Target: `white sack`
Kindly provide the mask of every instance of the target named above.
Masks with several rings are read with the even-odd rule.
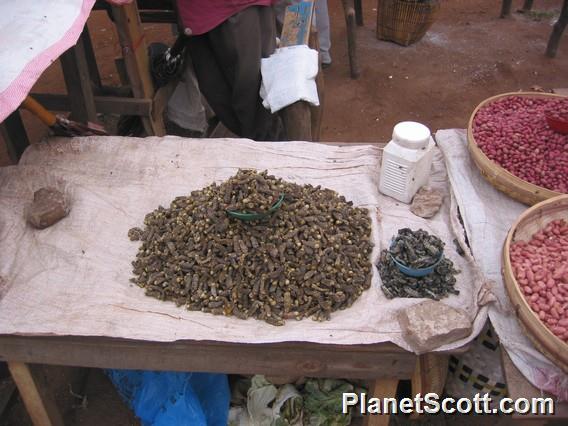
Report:
[[[317,106],[319,101],[315,79],[318,72],[318,52],[304,45],[279,48],[270,57],[261,59],[262,84],[260,91],[264,107],[274,113],[287,106],[301,100]]]

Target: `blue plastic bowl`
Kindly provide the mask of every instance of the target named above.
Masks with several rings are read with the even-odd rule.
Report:
[[[415,277],[422,277],[431,274],[435,269],[437,265],[442,261],[443,255],[432,265],[428,267],[424,268],[411,268],[404,265],[402,263],[389,253],[390,256],[396,265],[400,272],[408,276]]]
[[[389,255],[401,273],[405,274],[405,275],[417,278],[419,277],[423,277],[430,274],[434,271],[436,267],[441,261],[443,257],[443,250],[439,258],[435,263],[428,267],[424,268],[412,268],[405,266],[402,262],[397,259],[390,253],[390,249],[394,242],[394,238],[391,242],[391,247],[389,247]]]

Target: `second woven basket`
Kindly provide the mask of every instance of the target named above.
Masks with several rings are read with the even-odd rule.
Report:
[[[407,46],[420,40],[428,30],[436,19],[440,6],[439,0],[378,0],[377,11],[377,27],[376,31],[378,39],[394,42],[403,46]]]

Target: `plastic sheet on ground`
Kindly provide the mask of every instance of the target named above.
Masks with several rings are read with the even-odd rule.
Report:
[[[108,375],[121,396],[141,421],[143,426],[223,426],[227,425],[229,407],[230,393],[227,375],[223,374],[126,370],[107,370]]]

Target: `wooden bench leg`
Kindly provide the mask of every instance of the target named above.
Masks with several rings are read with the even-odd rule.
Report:
[[[435,393],[440,396],[442,395],[447,375],[449,356],[430,353],[421,355],[417,358],[415,369],[411,382],[412,394],[413,396],[419,393],[423,396],[428,393]],[[409,416],[413,419],[417,418],[421,415],[416,411]]]
[[[384,398],[395,398],[399,380],[397,379],[387,378],[389,379],[377,379],[370,383],[369,389],[369,393],[367,396],[367,401],[371,398],[380,398],[381,400]],[[390,415],[380,414],[376,414],[370,415],[368,414],[363,416],[363,426],[388,426],[390,418]]]
[[[17,109],[5,119],[0,125],[0,133],[6,145],[10,159],[15,164],[17,164],[22,154],[29,144],[28,137],[19,112]]]
[[[355,10],[356,22],[358,26],[364,26],[363,19],[362,4],[362,0],[354,0],[354,6]]]
[[[317,142],[321,141],[321,126],[323,119],[324,104],[325,100],[324,78],[322,68],[320,63],[318,74],[316,78],[316,83],[319,101],[320,105],[316,106],[310,105],[311,119],[311,131],[312,141]]]
[[[548,42],[546,52],[546,56],[551,58],[555,57],[561,37],[568,23],[568,0],[564,0],[560,16],[558,20],[554,26]]]
[[[293,141],[312,141],[311,112],[310,105],[306,102],[298,101],[281,110],[281,115],[286,132],[287,139]]]
[[[85,50],[83,33],[76,45],[67,50],[60,58],[71,109],[71,118],[84,123],[90,122],[97,123],[97,117],[92,84]]]
[[[510,16],[511,12],[512,2],[512,0],[503,0],[502,2],[502,6],[500,16],[500,18],[504,18]]]
[[[133,94],[135,98],[149,99],[153,99],[155,94],[153,84],[151,79],[148,54],[147,49],[147,45],[141,24],[136,2],[121,6],[113,6],[112,10],[119,38],[126,69]],[[142,117],[143,126],[148,135],[152,135],[161,136],[165,135],[165,127],[162,115],[157,114],[154,116]]]
[[[349,56],[350,70],[351,78],[356,79],[358,78],[360,74],[357,51],[356,40],[356,22],[355,11],[353,3],[353,0],[342,0],[345,15],[347,31],[348,55]]]
[[[422,393],[422,395],[431,392],[441,395],[444,388],[447,375],[449,357],[445,355],[440,355],[432,353],[423,354],[418,357],[417,362],[412,380],[412,394]]]
[[[86,62],[88,67],[91,80],[95,90],[98,94],[102,86],[102,83],[96,60],[94,49],[87,24],[85,24],[81,38],[83,42]]]
[[[281,35],[281,47],[296,45],[307,44],[312,48],[318,49],[317,35],[311,25],[314,8],[313,2],[305,2],[287,6]],[[321,107],[313,107],[305,101],[298,101],[281,110],[280,113],[286,133],[287,140],[298,141],[315,141],[314,137],[319,139],[319,127],[318,118],[321,118]],[[322,100],[320,97],[320,106],[322,106]],[[319,73],[321,76],[321,69]]]
[[[319,102],[319,106],[310,105],[311,118],[311,141],[319,142],[321,138],[321,124],[323,119],[324,101],[324,77],[321,60],[321,55],[318,61],[318,74],[316,77],[316,83]],[[309,41],[309,47],[319,52],[319,39],[317,29],[312,26]]]
[[[46,391],[46,384],[41,371],[41,366],[37,365],[32,365],[19,362],[8,362],[8,367],[28,412],[35,426],[63,426],[63,420],[50,393]]]

